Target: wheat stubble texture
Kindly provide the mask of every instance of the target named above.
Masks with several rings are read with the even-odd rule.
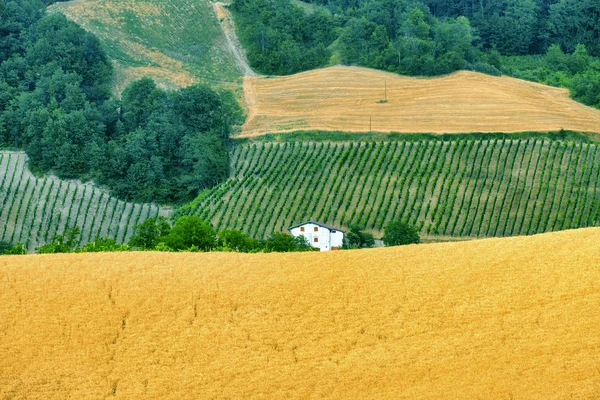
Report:
[[[461,71],[447,76],[427,79],[406,77],[366,68],[337,66],[281,77],[246,77],[244,84],[245,97],[250,111],[241,136],[254,136],[268,133],[301,130],[320,130],[358,132],[444,133],[491,132],[556,131],[562,129],[585,132],[600,132],[600,111],[583,105],[569,98],[569,91],[508,77],[496,77],[473,72]],[[385,98],[387,86],[387,103],[377,103]]]
[[[0,257],[0,399],[103,399],[261,398],[512,399],[592,399],[600,397],[600,249],[600,229],[595,228],[534,236],[322,254],[181,254],[141,253]]]

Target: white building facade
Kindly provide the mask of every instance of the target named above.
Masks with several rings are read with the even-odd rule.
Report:
[[[312,247],[320,249],[320,251],[328,251],[338,249],[342,247],[344,238],[344,231],[324,224],[313,221],[310,221],[290,227],[289,230],[294,237],[303,236],[305,237]]]

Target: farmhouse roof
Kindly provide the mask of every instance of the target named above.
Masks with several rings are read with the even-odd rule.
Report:
[[[288,230],[291,230],[304,225],[311,224],[319,226],[330,230],[337,231],[344,233],[345,233],[345,231],[341,229],[337,228],[321,223],[314,221],[310,221],[304,222],[293,226],[288,228]]]

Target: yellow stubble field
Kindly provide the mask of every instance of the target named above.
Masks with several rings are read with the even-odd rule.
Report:
[[[536,236],[329,253],[239,255],[222,253],[200,254],[127,253],[0,257],[0,398],[7,399],[142,399],[261,398],[518,399],[600,398],[600,229],[594,228]]]
[[[476,132],[509,132],[569,130],[600,133],[600,111],[583,105],[569,98],[569,91],[508,77],[495,77],[474,72],[462,71],[447,76],[434,78],[412,78],[365,68],[336,66],[283,77],[245,77],[244,92],[250,112],[241,136],[254,136],[269,133],[302,130],[322,130],[356,132],[451,133]],[[387,103],[378,102],[387,98]]]

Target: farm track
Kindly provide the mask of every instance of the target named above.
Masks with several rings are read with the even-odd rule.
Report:
[[[600,225],[598,182],[600,178],[600,144],[557,141],[545,139],[461,139],[449,141],[369,142],[258,142],[235,146],[232,167],[235,177],[210,190],[193,211],[209,220],[219,229],[239,229],[258,237],[265,237],[302,221],[313,219],[344,228],[353,223],[361,224],[376,235],[381,235],[384,227],[390,220],[400,217],[419,227],[423,236],[464,238],[513,236]]]
[[[462,71],[438,78],[413,78],[365,68],[336,66],[282,77],[245,77],[244,89],[250,111],[240,136],[255,136],[264,134],[308,130],[360,132],[438,133],[556,131],[561,129],[600,133],[600,111],[583,105],[569,98],[569,91],[508,77],[495,77],[474,72]],[[387,85],[387,103],[379,103],[385,96],[383,85]]]
[[[227,7],[231,4],[220,2],[214,2],[213,6],[227,42],[227,47],[233,56],[240,71],[244,76],[258,76],[249,65],[246,55],[235,31],[235,26],[233,18]]]
[[[151,204],[135,204],[136,215],[132,216],[119,214],[115,209],[124,203],[110,196],[106,192],[91,185],[77,182],[60,180],[54,177],[36,178],[27,168],[27,156],[22,152],[0,151],[0,240],[12,242],[23,242],[30,251],[52,240],[55,235],[63,232],[66,228],[79,227],[81,234],[81,245],[93,240],[98,236],[107,237],[109,232],[115,232],[117,222],[121,231],[118,242],[126,242],[132,234],[134,225],[149,217],[158,215],[169,216],[172,211],[168,208],[160,208]],[[119,223],[106,215],[119,215]],[[126,203],[128,210],[133,208],[131,203]]]

